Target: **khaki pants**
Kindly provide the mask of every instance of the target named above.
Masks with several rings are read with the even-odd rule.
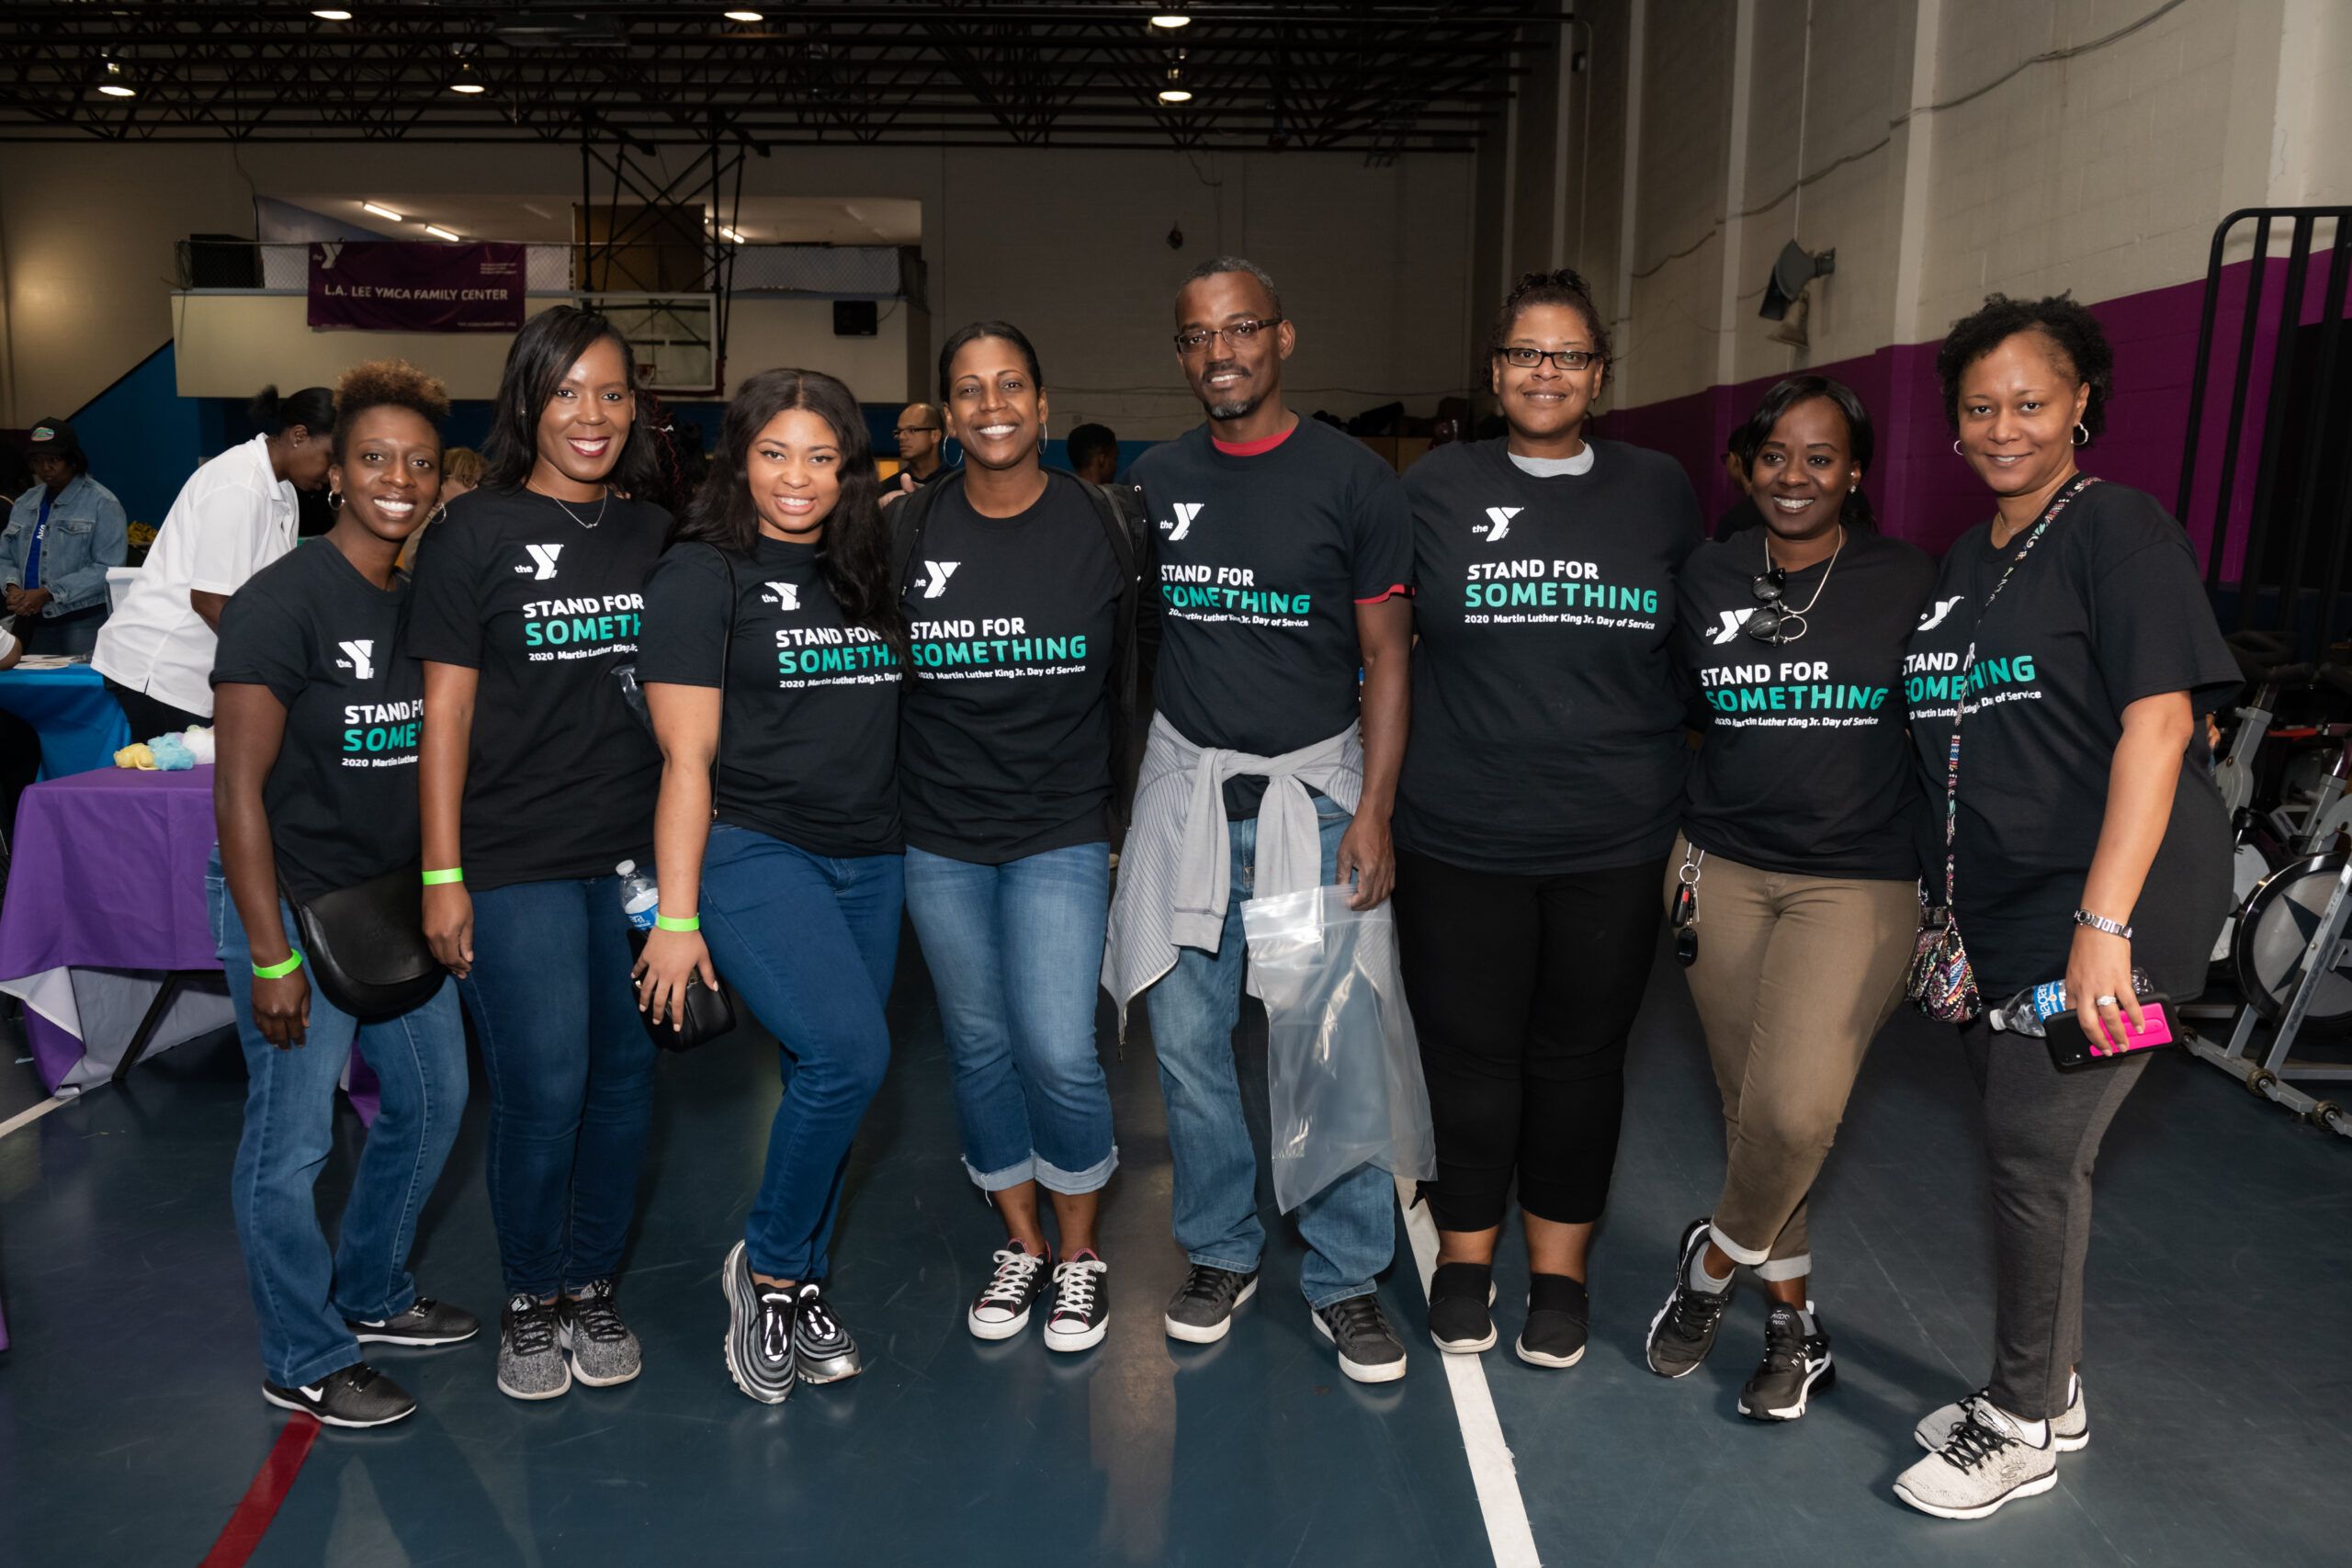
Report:
[[[1918,897],[1913,882],[1777,874],[1708,854],[1700,865],[1698,958],[1686,972],[1721,1094],[1727,1140],[1727,1169],[1722,1195],[1713,1213],[1713,1238],[1724,1254],[1771,1280],[1796,1279],[1811,1272],[1805,1200],[1832,1144],[1864,1054],[1899,1000],[1918,924]],[[1678,838],[1665,882],[1669,908],[1690,846]]]

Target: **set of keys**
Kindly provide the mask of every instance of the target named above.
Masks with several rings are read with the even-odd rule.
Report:
[[[1679,884],[1674,897],[1669,916],[1669,927],[1674,933],[1675,956],[1685,968],[1694,964],[1698,954],[1698,887],[1705,852],[1690,847],[1679,874]]]

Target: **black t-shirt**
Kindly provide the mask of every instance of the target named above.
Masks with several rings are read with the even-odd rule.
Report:
[[[2098,842],[2123,708],[2147,695],[2184,690],[2199,716],[2230,699],[2241,676],[2214,621],[2186,534],[2152,497],[2117,483],[2097,483],[2071,502],[2001,590],[1983,625],[1977,612],[2031,536],[2031,525],[1996,551],[1986,523],[1952,545],[1905,662],[1905,694],[1934,822],[1930,890],[1940,899],[1947,759],[1965,650],[1976,641],[1962,739],[1956,825],[1956,916],[1987,1001],[2063,975],[2073,937],[2071,916]],[[2174,812],[2148,887],[2174,882],[2167,860],[2214,854],[2229,830],[2206,768],[2207,748],[2199,725],[2185,753]],[[2097,911],[2141,927],[2205,912],[2163,908],[2143,894],[2137,911]],[[2191,978],[2155,976],[2165,990],[2180,990]]]
[[[1354,607],[1410,585],[1412,547],[1409,509],[1394,470],[1359,441],[1317,420],[1302,419],[1276,447],[1247,457],[1217,450],[1204,425],[1144,454],[1131,471],[1156,527],[1161,647],[1155,679],[1157,710],[1194,744],[1266,757],[1329,739],[1358,718],[1362,659]],[[1226,786],[1229,817],[1254,817],[1265,788],[1262,778],[1239,778]]]
[[[989,865],[1109,837],[1113,655],[1123,577],[1099,513],[1080,480],[1051,473],[1040,500],[1015,517],[986,518],[972,508],[961,482],[944,485],[935,496],[901,588],[913,637],[915,673],[904,701],[900,782],[908,842],[933,853]]]
[[[1849,529],[1836,557],[1789,575],[1781,602],[1810,608],[1803,637],[1781,645],[1759,642],[1742,629],[1758,606],[1752,584],[1766,569],[1764,536],[1750,530],[1733,541],[1704,544],[1685,561],[1677,589],[1682,658],[1696,688],[1704,739],[1687,784],[1682,824],[1697,848],[1761,870],[1789,874],[1909,881],[1917,875],[1921,795],[1905,724],[1902,668],[1907,640],[1936,581],[1936,568],[1923,551],[1873,533]]]
[[[1590,442],[1595,462],[1586,473],[1537,478],[1515,467],[1502,439],[1438,447],[1407,473],[1415,525],[1416,648],[1413,715],[1395,824],[1398,843],[1456,866],[1508,874],[1548,874],[1634,864],[1666,854],[1672,840],[1690,757],[1684,736],[1687,693],[1674,662],[1675,574],[1703,536],[1698,503],[1681,468],[1663,455],[1610,441]]]
[[[263,789],[280,880],[300,899],[347,887],[418,860],[419,845],[417,761],[423,707],[422,671],[403,647],[411,587],[402,576],[387,591],[370,584],[332,542],[308,542],[250,579],[230,600],[221,617],[211,683],[264,685],[288,711],[283,743]]]
[[[899,670],[887,644],[871,631],[848,625],[818,570],[814,547],[763,537],[751,559],[734,558],[735,600],[729,611],[728,563],[711,545],[684,542],[665,552],[646,582],[646,621],[638,674],[644,682],[718,687],[729,615],[733,615],[732,645],[727,651],[718,775],[718,819],[772,836],[820,856],[845,857],[900,852],[901,843],[896,772]]]
[[[458,499],[420,546],[409,652],[416,659],[477,669],[480,673],[463,808],[462,852],[467,883],[477,890],[521,882],[606,875],[621,860],[649,861],[661,760],[647,722],[629,706],[621,672],[636,662],[645,576],[660,551],[669,516],[656,506],[613,497],[607,504],[569,507],[537,492],[481,488]]]

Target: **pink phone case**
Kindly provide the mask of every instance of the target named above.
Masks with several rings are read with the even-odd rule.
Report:
[[[2126,1032],[2126,1043],[2119,1047],[2095,1047],[2095,1054],[2109,1057],[2131,1052],[2172,1043],[2174,1037],[2161,1006],[2154,1003],[2143,1006],[2143,1012],[2145,1028],[2132,1032],[2128,1013],[2122,1021]]]

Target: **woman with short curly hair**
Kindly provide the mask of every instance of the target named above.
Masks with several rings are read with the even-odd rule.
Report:
[[[1996,514],[1953,544],[1906,656],[1905,697],[1943,841],[1928,868],[1928,894],[1951,907],[1985,1007],[2027,987],[2064,980],[2064,1004],[2102,1060],[2062,1072],[2040,1041],[1994,1030],[1981,1012],[1961,1026],[1960,1042],[1983,1104],[1994,1201],[1996,1271],[1993,1363],[1987,1385],[1922,1421],[1916,1437],[1930,1452],[1895,1481],[1899,1498],[1938,1517],[1974,1518],[2054,1485],[2056,1456],[2089,1440],[2078,1364],[2093,1165],[2104,1133],[2147,1063],[2132,1046],[2149,1012],[2133,990],[2135,969],[2176,1004],[2199,995],[2230,893],[2228,829],[2196,716],[2222,703],[2239,684],[2182,527],[2149,495],[2078,471],[2077,453],[2102,433],[2114,355],[2095,316],[2068,297],[2018,300],[1996,295],[1951,331],[1936,364],[1957,453],[1990,491]]]

